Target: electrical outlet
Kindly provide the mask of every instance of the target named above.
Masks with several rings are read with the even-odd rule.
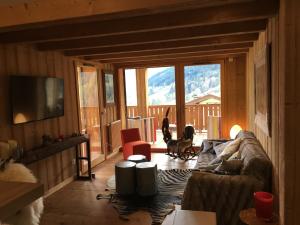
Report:
[[[72,165],[75,165],[76,163],[76,159],[73,159],[72,161]]]

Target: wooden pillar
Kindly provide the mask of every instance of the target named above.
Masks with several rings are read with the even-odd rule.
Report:
[[[279,168],[279,186],[280,194],[279,198],[280,202],[280,224],[293,225],[299,224],[300,206],[299,208],[300,196],[300,161],[299,146],[300,134],[299,130],[300,124],[300,90],[300,63],[299,65],[300,57],[300,19],[299,15],[300,11],[300,0],[280,0],[279,25],[279,81],[280,85],[279,94],[280,97],[279,102],[279,157],[280,161]]]
[[[142,117],[147,117],[147,111],[148,107],[147,100],[147,84],[146,73],[146,69],[144,68],[139,68],[141,69],[136,69],[137,96],[137,101],[138,115]]]
[[[176,109],[177,129],[177,136],[178,138],[181,137],[185,127],[185,95],[184,76],[184,65],[182,64],[176,64],[175,67],[175,73],[176,93]]]
[[[124,69],[118,69],[117,73],[118,73],[117,77],[118,81],[118,86],[119,90],[118,94],[119,104],[119,111],[120,115],[119,119],[120,119],[122,124],[122,128],[123,130],[126,126],[126,112],[125,95],[125,84]]]

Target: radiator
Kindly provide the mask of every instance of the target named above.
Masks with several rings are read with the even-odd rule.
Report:
[[[118,151],[122,144],[121,141],[121,134],[120,132],[122,128],[121,121],[122,120],[116,120],[118,121],[111,122],[111,123],[107,125],[107,138],[108,148],[107,146],[108,153],[112,153],[113,152]]]

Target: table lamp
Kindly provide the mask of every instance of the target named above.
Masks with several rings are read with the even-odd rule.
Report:
[[[232,126],[232,128],[230,130],[230,137],[231,139],[235,139],[235,138],[240,131],[242,130],[241,126],[240,126],[236,124],[237,125]]]

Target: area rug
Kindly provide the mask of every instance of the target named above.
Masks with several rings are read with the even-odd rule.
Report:
[[[110,194],[105,195],[101,194],[97,196],[97,200],[104,199],[109,199],[115,208],[121,216],[125,216],[137,211],[142,210],[148,211],[151,215],[152,219],[152,225],[161,224],[166,216],[174,209],[174,205],[180,205],[185,187],[188,179],[191,176],[192,170],[173,169],[171,170],[158,170],[158,194],[152,197],[141,197],[137,195],[125,197],[121,196],[114,192]],[[112,185],[114,178],[110,178],[108,181],[109,186],[113,186]]]

